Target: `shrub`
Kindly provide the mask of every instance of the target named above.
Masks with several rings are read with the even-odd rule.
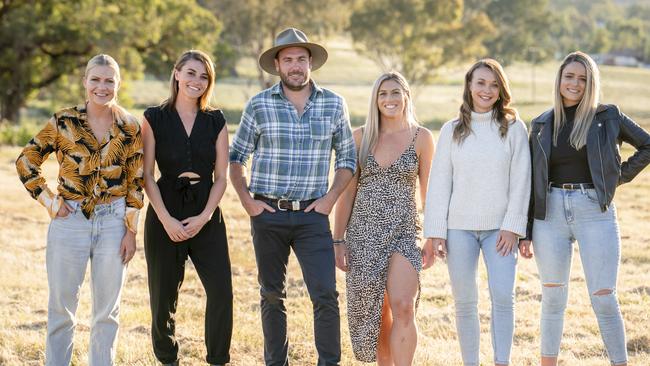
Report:
[[[6,120],[2,120],[0,123],[0,145],[12,145],[23,146],[39,131],[39,127],[34,121],[28,121],[18,124],[13,124]]]

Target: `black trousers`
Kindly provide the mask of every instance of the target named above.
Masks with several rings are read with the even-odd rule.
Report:
[[[292,248],[298,260],[313,305],[314,321],[314,334],[319,366],[340,365],[340,319],[336,287],[334,254],[328,217],[314,211],[307,213],[300,211],[278,211],[271,213],[265,210],[259,215],[251,218],[251,228],[258,270],[258,280],[260,285],[262,326],[264,335],[264,355],[266,366],[281,366],[288,365],[288,349],[286,308],[284,304],[286,297],[286,275],[289,255]]]
[[[152,340],[155,357],[162,363],[170,363],[178,360],[178,343],[175,337],[175,315],[177,307],[178,294],[184,278],[185,264],[189,255],[206,292],[207,300],[205,315],[205,342],[207,350],[206,361],[211,364],[220,364],[230,362],[229,353],[233,323],[233,301],[231,271],[226,231],[220,210],[216,210],[211,219],[196,236],[186,241],[178,243],[171,241],[150,204],[147,211],[144,236],[152,319]],[[178,201],[166,200],[166,207],[173,216],[179,219],[195,215],[205,207],[200,205],[201,200],[193,205],[195,201],[179,206]],[[172,194],[177,192],[164,192],[161,186],[161,192],[165,199],[165,193]]]

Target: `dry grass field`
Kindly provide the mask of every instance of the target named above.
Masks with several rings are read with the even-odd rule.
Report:
[[[13,163],[20,150],[16,147],[0,147],[0,365],[43,365],[47,310],[47,287],[45,267],[45,241],[49,220],[44,209],[29,197],[17,178]],[[634,182],[619,188],[616,199],[623,243],[618,292],[627,330],[630,365],[650,365],[650,227],[650,169],[646,169]],[[235,315],[231,365],[244,366],[262,365],[262,339],[259,309],[259,293],[248,219],[230,186],[221,203],[228,230],[234,287]],[[460,354],[455,331],[453,303],[445,262],[439,262],[422,274],[422,295],[417,317],[420,334],[415,365],[461,365]],[[117,365],[156,365],[150,343],[150,311],[141,229],[137,253],[129,267],[123,294]],[[570,302],[566,317],[560,364],[592,366],[608,364],[594,315],[591,310],[580,262],[576,257],[572,268]],[[512,365],[537,365],[539,345],[540,286],[534,261],[520,259],[517,284],[516,329],[512,355]],[[345,95],[353,115],[364,116],[372,81],[379,73],[372,64],[353,55],[347,46],[332,42],[330,63],[315,75],[319,82]],[[312,330],[312,308],[296,259],[292,256],[289,267],[287,307],[288,311],[291,365],[314,365],[316,358]],[[203,320],[205,296],[195,270],[189,265],[181,292],[177,317],[177,333],[181,346],[182,365],[204,365]],[[650,71],[604,68],[603,73],[605,101],[618,104],[645,127],[650,127],[650,103],[646,88],[650,81]],[[416,103],[419,115],[425,122],[446,120],[453,117],[460,102],[462,69],[444,71],[438,84],[418,88]],[[538,69],[537,99],[533,102],[529,85],[530,67],[519,64],[508,68],[518,106],[525,121],[550,106],[550,91],[556,63]],[[86,365],[89,332],[90,292],[87,282],[82,288],[74,348],[73,365]],[[216,88],[216,102],[223,107],[241,109],[244,100],[254,92],[254,87],[240,81],[225,79]],[[489,324],[489,304],[485,269],[481,263],[480,278],[481,359],[484,365],[492,364]],[[347,327],[344,273],[338,271],[338,286],[340,295],[343,365],[361,365],[353,359]],[[134,98],[137,105],[155,104],[165,96],[164,83],[145,81],[131,83],[131,90],[149,89],[147,93],[135,93]],[[53,187],[57,167],[52,158],[44,165],[44,173]]]
[[[20,149],[5,147],[0,149],[0,294],[0,365],[43,365],[47,302],[47,286],[45,268],[45,240],[49,219],[43,209],[29,197],[15,175],[13,162]],[[650,365],[650,312],[650,231],[646,225],[650,217],[650,170],[646,170],[631,184],[621,187],[616,198],[623,241],[623,247],[618,292],[626,323],[631,365]],[[235,325],[232,349],[232,365],[262,365],[262,343],[255,261],[249,231],[249,222],[232,189],[228,188],[222,204],[228,229],[234,282]],[[453,304],[445,264],[440,262],[422,274],[422,297],[417,316],[420,335],[415,365],[461,365],[454,325]],[[138,251],[130,265],[123,294],[118,356],[118,365],[156,365],[150,346],[149,329],[150,318],[141,232],[138,236]],[[607,361],[595,318],[591,310],[580,262],[576,260],[572,268],[570,303],[566,316],[565,331],[561,357],[563,365],[606,365]],[[540,290],[535,263],[530,260],[519,260],[516,312],[517,316],[512,365],[535,365],[538,352],[539,334]],[[311,304],[296,261],[292,255],[289,268],[288,291],[288,311],[291,362],[296,365],[315,365],[315,350],[313,345]],[[203,333],[203,312],[205,300],[200,281],[190,265],[180,294],[177,332],[181,345],[181,355],[184,365],[201,365],[204,358]],[[74,365],[85,365],[89,332],[90,292],[87,282],[82,288],[75,342]],[[489,300],[487,296],[485,271],[481,263],[480,279],[481,283],[480,314],[482,331],[481,356],[486,365],[491,364],[492,353],[489,334]],[[342,325],[343,365],[357,365],[353,358],[347,329],[344,275],[338,272]],[[50,159],[43,170],[51,183],[56,175],[56,163]]]

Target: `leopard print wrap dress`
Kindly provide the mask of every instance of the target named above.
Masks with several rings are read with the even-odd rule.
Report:
[[[375,362],[381,317],[388,272],[389,260],[394,253],[399,253],[408,260],[419,275],[422,267],[421,251],[417,244],[421,227],[415,199],[416,185],[419,169],[419,159],[416,153],[415,143],[419,129],[418,127],[410,144],[398,159],[386,168],[378,164],[373,155],[369,154],[366,165],[360,172],[355,200],[346,233],[349,270],[346,277],[347,311],[351,339],[354,355],[358,360],[366,362]]]

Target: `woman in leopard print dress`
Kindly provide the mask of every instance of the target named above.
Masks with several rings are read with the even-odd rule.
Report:
[[[394,72],[381,75],[374,84],[367,121],[364,127],[353,131],[359,157],[359,169],[339,200],[335,212],[334,235],[337,267],[347,272],[346,280],[348,319],[353,349],[356,359],[366,362],[376,362],[380,365],[412,364],[417,341],[417,329],[414,316],[419,296],[419,273],[423,266],[422,254],[417,244],[420,228],[415,196],[417,179],[420,184],[420,193],[423,203],[433,152],[433,138],[428,130],[417,125],[408,84],[401,74]],[[428,254],[424,259],[424,269],[432,264],[434,256]]]

